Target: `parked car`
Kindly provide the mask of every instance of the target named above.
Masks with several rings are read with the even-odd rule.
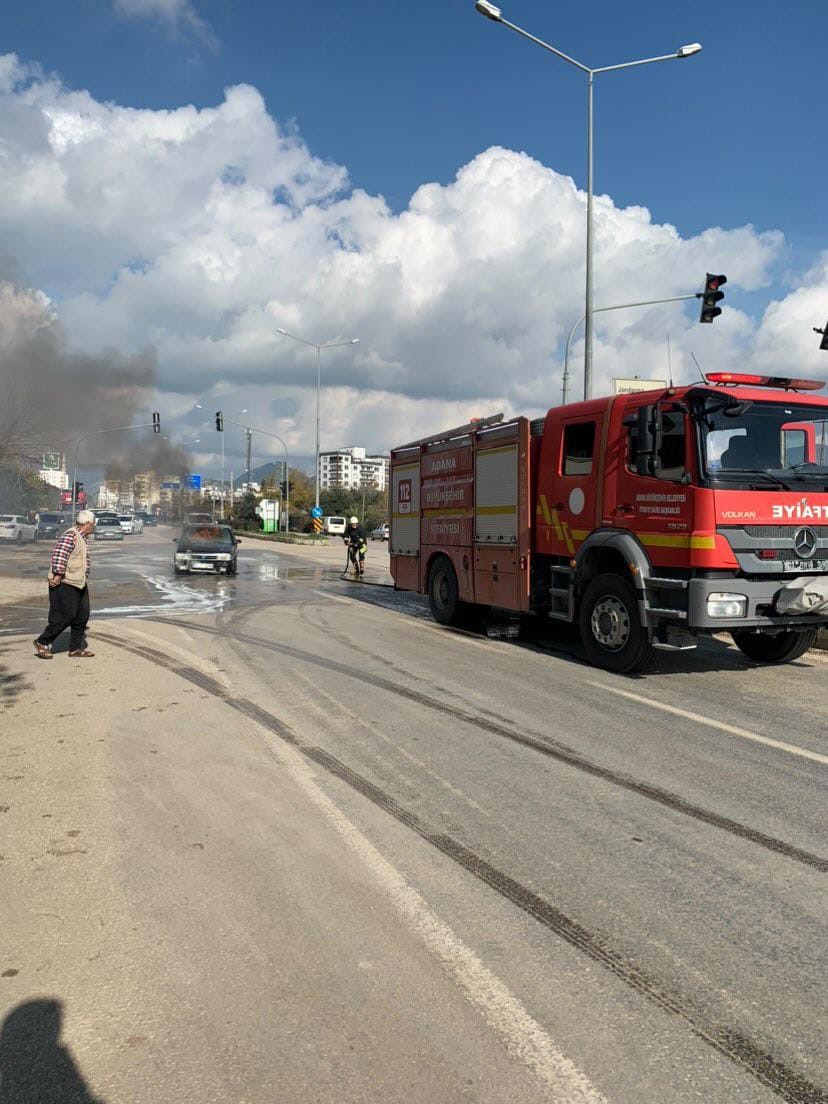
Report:
[[[37,530],[38,539],[57,539],[65,530],[71,526],[71,516],[69,515],[57,512],[45,512],[38,515]]]
[[[236,538],[233,530],[229,525],[210,522],[201,524],[186,524],[180,537],[175,539],[174,568],[175,574],[182,574],[192,572],[208,572],[235,575],[237,570],[237,546],[242,542]]]
[[[388,523],[384,523],[373,530],[370,535],[372,540],[380,540],[387,541],[389,538],[389,532],[390,532]]]
[[[344,535],[346,530],[346,517],[327,516],[323,518],[323,531],[330,535]]]
[[[113,517],[105,516],[97,518],[94,533],[94,540],[117,540],[122,541],[124,538],[124,531],[117,516]]]
[[[24,541],[36,542],[38,538],[37,525],[27,519],[24,515],[12,514],[0,514],[0,539],[11,541],[21,545]]]

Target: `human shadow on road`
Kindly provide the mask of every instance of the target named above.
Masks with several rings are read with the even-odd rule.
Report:
[[[32,686],[21,672],[12,673],[5,664],[0,663],[0,705],[9,705],[22,693]]]
[[[19,1005],[8,1014],[0,1030],[0,1104],[106,1104],[103,1100],[92,1093],[77,1066],[69,1049],[60,1042],[63,1008],[61,1001],[43,998],[27,1001]]]

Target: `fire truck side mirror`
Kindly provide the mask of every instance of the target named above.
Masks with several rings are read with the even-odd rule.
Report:
[[[637,473],[643,476],[656,475],[660,466],[659,453],[662,443],[662,429],[660,411],[658,406],[654,404],[640,407],[638,411],[637,424],[637,443],[636,466]]]

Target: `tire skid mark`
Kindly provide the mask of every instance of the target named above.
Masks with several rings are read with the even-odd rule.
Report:
[[[828,1092],[773,1057],[735,1029],[707,1022],[692,1004],[648,976],[640,966],[539,895],[525,887],[450,836],[433,830],[388,794],[321,747],[304,743],[288,725],[259,705],[231,693],[217,681],[197,669],[185,666],[154,648],[126,643],[123,639],[98,632],[100,638],[179,675],[282,739],[332,776],[348,785],[463,869],[585,955],[605,968],[636,992],[684,1022],[692,1033],[790,1104],[828,1104]]]
[[[824,873],[828,872],[828,859],[690,802],[672,792],[594,762],[565,745],[546,737],[523,732],[460,707],[454,706],[392,681],[303,650],[230,631],[225,634],[241,643],[276,652],[362,682],[481,730],[506,739],[551,758],[617,787],[627,790],[676,812],[704,823]],[[188,623],[189,628],[212,634],[218,631],[209,627]],[[164,623],[175,624],[174,619],[164,618]],[[246,616],[252,616],[253,609],[244,611]]]

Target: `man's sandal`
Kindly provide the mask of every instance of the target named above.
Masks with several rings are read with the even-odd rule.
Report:
[[[53,655],[50,646],[41,644],[38,640],[33,641],[36,657],[42,659],[52,659]]]
[[[68,654],[70,658],[92,658],[96,654],[86,649],[81,649],[79,650],[69,650]]]

